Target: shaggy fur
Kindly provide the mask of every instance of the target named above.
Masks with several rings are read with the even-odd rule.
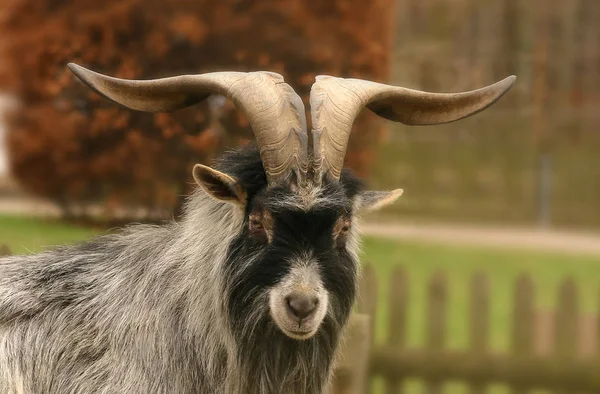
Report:
[[[16,256],[0,259],[0,393],[78,394],[103,393],[107,394],[266,393],[314,394],[322,392],[329,380],[338,345],[354,301],[358,270],[356,226],[341,240],[331,233],[340,217],[352,217],[356,197],[363,186],[346,172],[339,183],[329,184],[302,196],[285,189],[267,187],[265,174],[256,148],[247,148],[226,154],[216,168],[236,179],[249,195],[245,211],[231,204],[215,200],[200,190],[190,197],[183,220],[159,226],[136,225],[116,234],[101,236],[87,243],[27,256]],[[321,288],[328,296],[324,318],[315,335],[305,340],[297,340],[285,335],[273,320],[269,306],[269,292],[283,283],[295,269],[304,269],[317,274]],[[274,221],[273,239],[267,244],[249,234],[248,215],[260,209],[269,211]]]

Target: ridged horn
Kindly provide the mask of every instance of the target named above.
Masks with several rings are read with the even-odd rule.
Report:
[[[509,90],[516,80],[514,75],[492,85],[473,91],[458,93],[432,93],[399,87],[358,79],[346,79],[327,76],[317,76],[310,93],[314,161],[313,165],[317,181],[325,175],[336,180],[340,178],[350,134],[355,118],[365,106],[381,117],[408,125],[432,125],[452,122],[470,116],[490,106]]]
[[[109,100],[130,109],[148,112],[168,112],[184,108],[200,102],[213,94],[220,94],[233,101],[244,113],[249,121],[256,139],[269,184],[279,184],[291,180],[291,174],[295,173],[297,183],[305,180],[308,168],[307,147],[308,140],[304,105],[300,98],[289,85],[285,83],[281,75],[270,72],[218,72],[194,75],[186,75],[150,80],[128,80],[106,76],[72,63],[67,65],[73,73],[94,91]]]

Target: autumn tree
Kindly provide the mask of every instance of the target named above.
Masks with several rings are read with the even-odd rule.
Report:
[[[124,78],[148,79],[178,74],[228,70],[248,71],[260,69],[278,72],[301,94],[308,109],[308,92],[316,74],[326,74],[386,81],[389,70],[394,0],[290,0],[284,1],[202,0],[6,0],[0,15],[0,58],[5,62],[0,69],[0,89],[10,91],[19,99],[20,107],[9,116],[8,144],[13,173],[27,190],[60,202],[66,209],[74,205],[102,201],[107,208],[136,205],[168,212],[178,205],[181,196],[189,192],[190,173],[193,163],[210,161],[221,148],[235,145],[251,136],[246,119],[227,101],[217,122],[208,102],[171,114],[150,114],[133,112],[109,104],[83,86],[66,68],[67,62],[76,62],[101,73]],[[366,174],[382,125],[366,112],[357,120],[348,153],[348,164],[360,174]]]

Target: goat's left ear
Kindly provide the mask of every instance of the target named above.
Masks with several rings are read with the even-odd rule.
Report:
[[[375,211],[393,203],[403,194],[403,189],[396,189],[391,191],[363,191],[358,194],[355,201],[355,208],[359,211]]]
[[[247,195],[243,188],[237,183],[235,179],[228,175],[204,165],[196,164],[193,169],[193,176],[197,184],[210,196],[218,200],[232,203],[243,206],[246,206]]]

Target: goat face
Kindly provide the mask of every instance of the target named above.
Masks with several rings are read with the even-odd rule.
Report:
[[[268,320],[289,337],[300,340],[313,337],[325,319],[329,319],[332,326],[342,326],[348,317],[354,298],[357,273],[356,243],[353,227],[353,198],[357,197],[353,185],[345,188],[343,184],[330,184],[310,190],[307,194],[299,194],[283,187],[267,188],[259,193],[248,203],[243,230],[231,246],[227,269],[229,288],[228,308],[232,324],[242,331],[255,329]]]
[[[269,319],[286,335],[295,339],[308,339],[316,333],[326,316],[336,325],[342,325],[348,316],[354,297],[357,268],[356,254],[351,232],[352,216],[352,201],[343,188],[337,186],[314,191],[314,202],[302,201],[297,194],[281,188],[268,189],[257,195],[248,206],[244,229],[232,246],[228,272],[231,283],[228,305],[232,323],[243,329],[252,329],[256,325],[251,323],[258,313],[264,319]]]
[[[356,232],[358,216],[362,211],[382,206],[395,200],[402,192],[370,192],[365,190],[361,182],[346,170],[339,181],[314,184],[300,189],[283,185],[269,186],[257,150],[248,148],[226,153],[217,166],[218,170],[199,165],[195,167],[194,178],[208,195],[218,200],[231,203],[244,212],[244,220],[238,235],[231,244],[224,268],[226,305],[233,330],[241,337],[247,338],[273,331],[295,340],[306,340],[316,335],[323,326],[325,330],[343,327],[354,303],[358,273],[358,236]]]

